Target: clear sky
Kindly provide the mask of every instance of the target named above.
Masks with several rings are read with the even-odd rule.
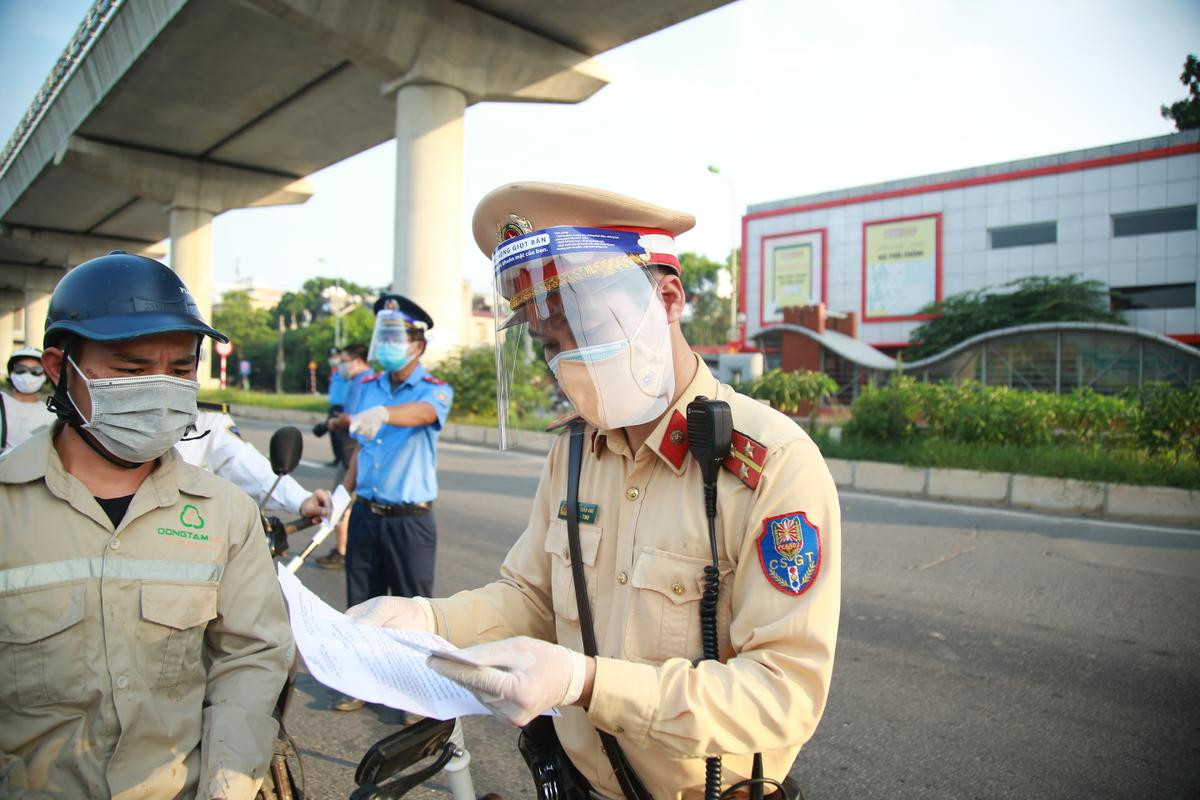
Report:
[[[489,190],[511,179],[544,180],[596,185],[695,213],[698,228],[680,239],[680,247],[724,260],[737,229],[732,208],[823,191],[1171,133],[1158,108],[1186,95],[1178,77],[1187,53],[1200,51],[1200,2],[1193,0],[874,0],[840,3],[811,0],[741,0],[600,56],[612,82],[592,98],[575,106],[482,104],[467,109],[461,273],[481,289],[488,287],[489,265],[468,236],[473,205]],[[340,274],[370,286],[391,282],[394,145],[390,142],[310,176],[316,195],[304,206],[226,212],[214,224],[214,279],[220,283],[239,272],[288,289],[316,274]],[[0,0],[1,137],[12,130],[86,11],[91,0]],[[717,164],[725,178],[706,171]]]

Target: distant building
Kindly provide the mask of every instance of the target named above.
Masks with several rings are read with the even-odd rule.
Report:
[[[226,294],[236,291],[246,292],[252,309],[270,310],[276,307],[288,290],[269,285],[257,277],[251,276],[244,278],[239,278],[229,282],[217,283],[214,287],[214,308],[220,305]]]
[[[838,347],[802,345],[822,359],[832,355],[866,369],[879,370],[907,346],[912,331],[927,317],[920,309],[949,295],[1001,285],[1026,276],[1064,277],[1075,274],[1107,284],[1140,343],[1167,337],[1177,343],[1200,346],[1200,252],[1197,215],[1200,202],[1200,130],[1161,137],[752,205],[743,220],[744,266],[740,288],[742,345],[763,352],[766,368],[797,363],[783,352],[786,338],[801,347],[800,327],[825,332],[825,320],[841,319],[831,337]],[[1040,383],[1061,389],[1089,383],[1077,374],[1064,386],[1062,369]],[[987,367],[985,351],[978,351],[977,367],[986,378],[999,362]],[[1194,348],[1166,348],[1190,365]],[[1056,339],[1046,346],[1061,359],[1062,342]],[[971,370],[960,364],[950,372],[969,378]],[[1121,333],[1105,329],[1105,348]],[[1132,366],[1122,375],[1147,377]],[[1084,341],[1079,330],[1070,332],[1071,342]]]

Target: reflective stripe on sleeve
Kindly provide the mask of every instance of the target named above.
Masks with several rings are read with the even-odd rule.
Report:
[[[0,592],[18,591],[51,584],[98,578],[137,580],[156,580],[195,583],[215,583],[220,581],[224,568],[221,564],[158,560],[147,560],[97,557],[88,559],[77,559],[29,565],[0,571]]]

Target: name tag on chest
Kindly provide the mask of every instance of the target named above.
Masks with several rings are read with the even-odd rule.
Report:
[[[590,503],[577,503],[577,520],[579,523],[594,524],[597,518],[598,512],[598,505]],[[564,499],[560,504],[558,512],[558,519],[563,520],[567,520],[567,503]]]

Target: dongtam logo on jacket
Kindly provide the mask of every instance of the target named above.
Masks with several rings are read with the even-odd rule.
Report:
[[[205,520],[198,507],[189,503],[184,506],[180,512],[179,517],[180,528],[158,527],[157,534],[161,536],[167,536],[191,542],[211,542],[223,541],[223,537],[211,537],[201,531],[205,526]]]

